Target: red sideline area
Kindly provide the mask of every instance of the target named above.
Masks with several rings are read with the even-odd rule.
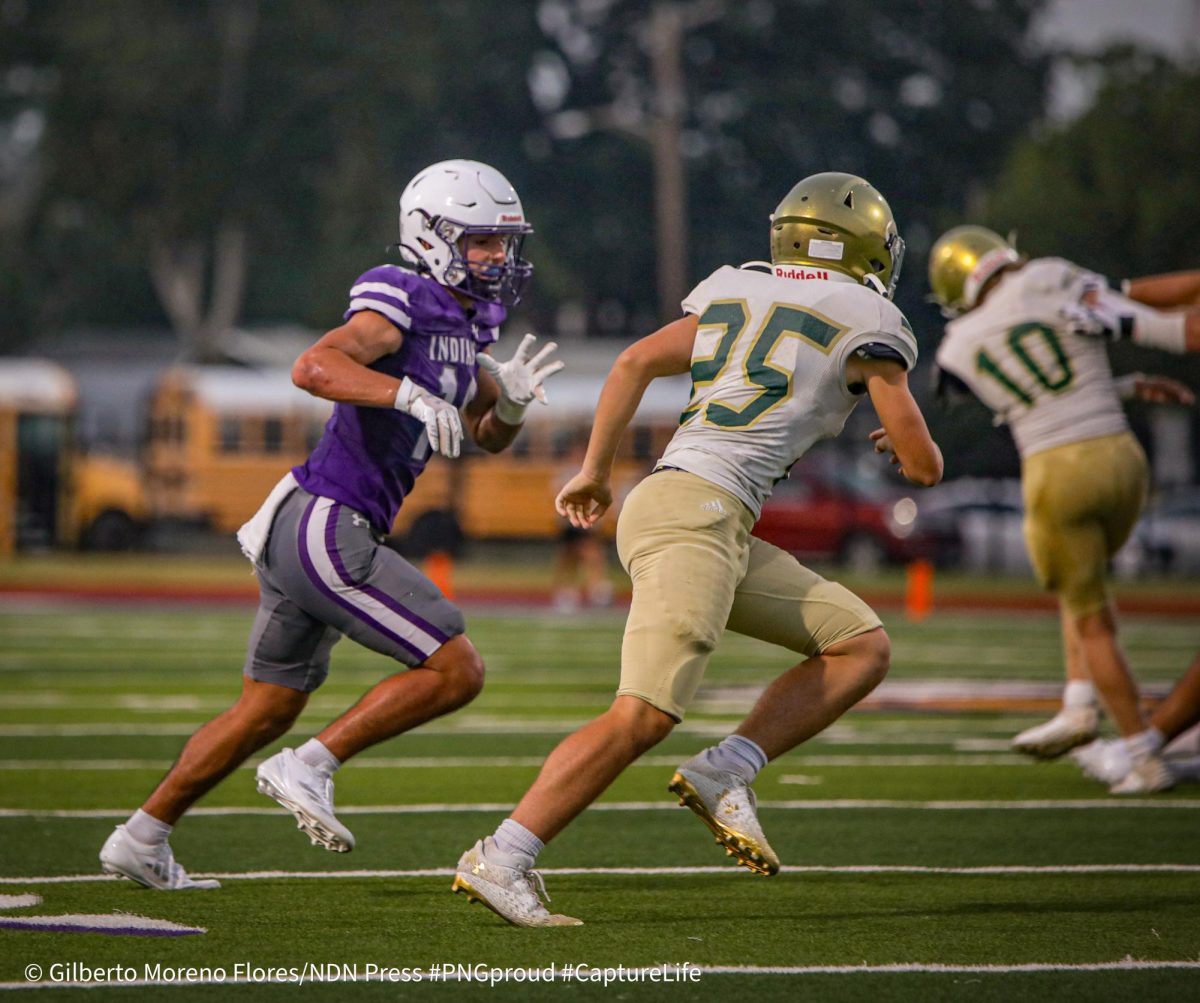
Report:
[[[121,583],[73,584],[11,584],[0,587],[0,598],[90,602],[255,604],[258,590],[251,581],[245,586],[190,586],[172,585],[138,586]],[[982,592],[958,591],[934,596],[932,610],[1007,611],[1057,611],[1054,597],[1035,592],[998,594]],[[465,606],[483,606],[549,608],[553,602],[550,590],[535,588],[476,588],[456,589],[453,600]],[[1200,617],[1200,594],[1188,595],[1157,593],[1119,596],[1118,607],[1124,613]],[[881,609],[904,608],[905,599],[902,591],[872,592],[861,589],[860,596],[872,606]],[[617,606],[628,605],[626,593],[617,595]]]

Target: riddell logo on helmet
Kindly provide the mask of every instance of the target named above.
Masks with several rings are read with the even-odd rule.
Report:
[[[812,270],[794,266],[774,265],[774,273],[776,277],[805,280],[820,279],[829,279],[829,272],[825,270]]]
[[[499,218],[499,222],[504,223],[518,223],[523,222],[523,216],[520,214],[510,214],[502,213]]]

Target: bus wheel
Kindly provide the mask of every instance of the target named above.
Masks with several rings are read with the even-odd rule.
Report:
[[[138,541],[139,527],[127,513],[114,509],[102,511],[83,533],[81,545],[84,549],[100,551],[114,551],[131,549]]]

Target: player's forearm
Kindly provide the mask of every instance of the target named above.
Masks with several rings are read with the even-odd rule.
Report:
[[[341,403],[384,408],[393,407],[400,381],[359,364],[337,349],[317,345],[306,351],[297,359],[292,371],[293,384],[314,396]]]
[[[496,417],[494,410],[488,410],[472,430],[472,436],[479,447],[484,450],[491,453],[498,453],[509,447],[520,432],[522,425],[510,425]]]
[[[653,376],[649,368],[624,352],[616,362],[602,389],[583,466],[583,472],[606,480],[611,472],[621,437],[636,411]]]
[[[1185,322],[1185,351],[1189,353],[1200,352],[1200,309],[1188,310]]]
[[[1159,309],[1167,309],[1188,306],[1200,306],[1200,270],[1189,271],[1148,276],[1127,280],[1123,291],[1131,299]]]

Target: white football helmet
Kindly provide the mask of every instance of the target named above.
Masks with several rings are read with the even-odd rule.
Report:
[[[525,235],[533,231],[526,221],[521,203],[512,185],[499,171],[481,162],[457,159],[436,163],[419,172],[404,189],[399,202],[399,248],[406,261],[441,284],[475,298],[511,306],[517,303],[533,271],[532,265],[520,256]],[[498,233],[506,236],[506,263],[485,273],[470,269],[462,253],[461,238],[469,233]]]

